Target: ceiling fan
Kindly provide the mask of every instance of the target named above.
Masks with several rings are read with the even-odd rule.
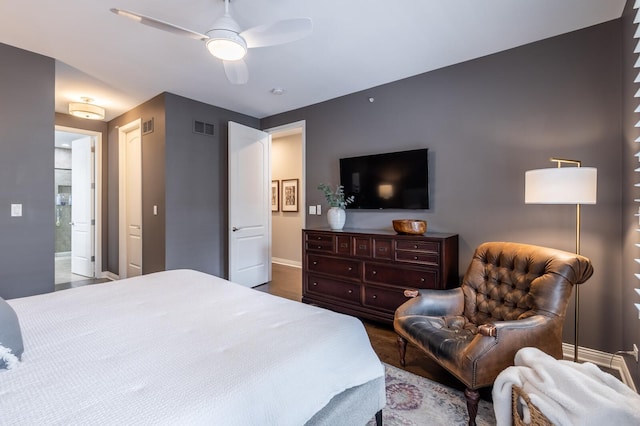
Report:
[[[241,31],[240,27],[229,13],[229,0],[224,0],[225,4],[225,13],[213,23],[212,29],[203,34],[157,19],[123,9],[113,8],[109,10],[115,14],[128,18],[145,25],[176,34],[186,36],[197,40],[204,41],[209,52],[214,56],[222,60],[226,76],[231,83],[238,85],[248,83],[248,70],[244,59],[247,49],[278,45],[296,41],[309,35],[312,30],[312,20],[308,18],[295,18],[282,20],[257,26]]]

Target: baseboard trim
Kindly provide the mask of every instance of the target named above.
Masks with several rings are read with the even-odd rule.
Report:
[[[119,276],[109,271],[103,271],[102,273],[101,271],[99,278],[106,278],[112,281],[114,281],[119,280]]]
[[[302,262],[285,259],[272,257],[272,263],[287,266],[299,268],[302,268]]]
[[[578,352],[578,361],[583,362],[590,362],[596,365],[616,370],[620,375],[622,382],[629,386],[633,391],[637,392],[635,384],[628,368],[622,356],[604,352],[589,348],[583,347],[579,347]],[[574,360],[574,345],[569,343],[563,343],[563,358],[567,360]]]

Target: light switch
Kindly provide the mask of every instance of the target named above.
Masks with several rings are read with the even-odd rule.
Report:
[[[316,207],[314,204],[313,206],[309,206],[309,215],[316,215]]]
[[[153,215],[156,216],[158,215],[158,207],[159,206],[155,205],[153,207]]]
[[[22,204],[11,204],[11,216],[14,217],[21,217],[22,215]]]
[[[317,215],[321,215],[321,204],[318,204],[316,207],[316,213]]]

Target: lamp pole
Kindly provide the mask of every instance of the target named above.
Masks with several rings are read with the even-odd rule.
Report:
[[[575,296],[574,321],[574,362],[578,362],[578,352],[579,330],[579,285],[576,283],[574,295]],[[576,254],[580,255],[580,229],[581,225],[580,222],[581,214],[580,203],[576,203],[576,246],[575,250]],[[581,167],[581,160],[574,160],[555,158],[551,157],[550,162],[557,162],[558,168],[561,168],[562,164],[574,164],[578,167]]]

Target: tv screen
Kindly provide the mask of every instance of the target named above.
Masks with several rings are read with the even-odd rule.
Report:
[[[429,209],[427,148],[414,150],[345,158],[340,159],[340,180],[344,188],[346,196],[354,195],[355,199],[347,208],[356,209]]]

